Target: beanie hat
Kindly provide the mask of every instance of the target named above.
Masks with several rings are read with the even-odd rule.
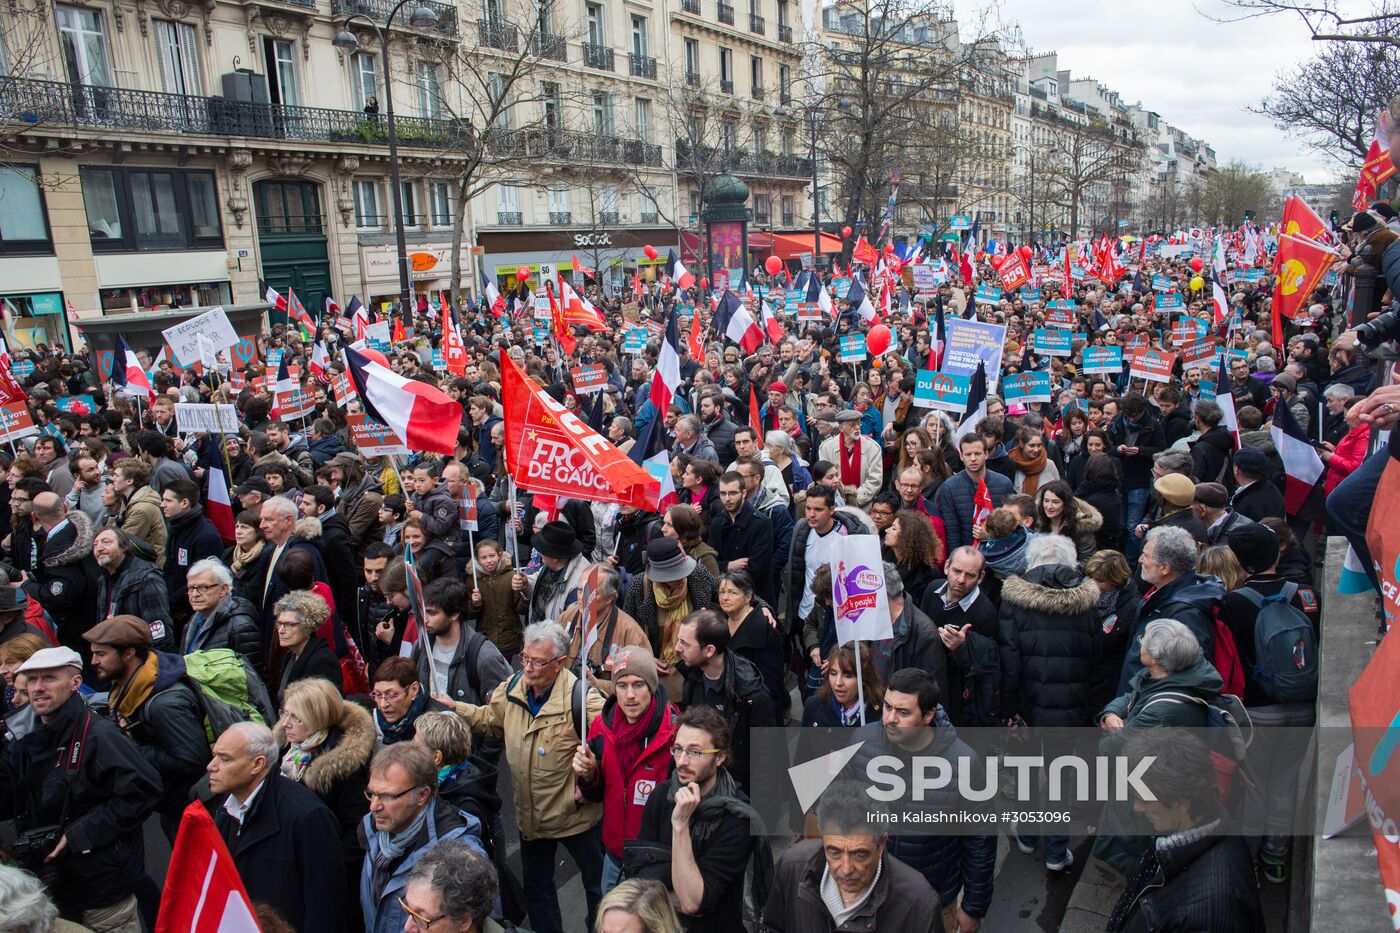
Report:
[[[1248,573],[1255,574],[1265,572],[1277,562],[1279,555],[1279,545],[1277,536],[1272,529],[1260,523],[1250,523],[1233,528],[1226,536],[1227,545],[1235,555],[1243,569]]]
[[[631,675],[639,677],[646,683],[654,695],[658,690],[658,673],[654,656],[646,647],[634,645],[622,650],[617,656],[613,666],[612,677],[614,684],[622,675]]]

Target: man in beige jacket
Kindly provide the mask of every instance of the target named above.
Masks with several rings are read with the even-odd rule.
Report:
[[[861,434],[861,413],[847,409],[839,412],[835,419],[840,431],[820,444],[818,458],[835,464],[841,471],[842,493],[847,504],[854,504],[866,509],[883,485],[882,449],[876,441]]]

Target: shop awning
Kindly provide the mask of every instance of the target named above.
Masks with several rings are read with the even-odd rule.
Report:
[[[772,233],[774,255],[786,260],[796,258],[803,253],[811,253],[813,246],[813,234],[796,234]],[[821,236],[822,253],[827,254],[841,253],[843,246],[839,238],[823,232]]]

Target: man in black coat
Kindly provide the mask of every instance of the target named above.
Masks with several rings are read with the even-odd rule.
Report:
[[[280,754],[271,730],[256,723],[238,723],[228,728],[217,740],[208,767],[211,791],[225,796],[214,805],[214,822],[225,841],[251,900],[272,906],[298,933],[342,933],[347,927],[347,907],[354,893],[346,890],[346,876],[342,860],[334,854],[342,850],[337,818],[312,790],[279,774]]]
[[[1234,448],[1234,439],[1229,430],[1221,424],[1223,413],[1218,404],[1213,401],[1204,399],[1197,402],[1195,414],[1195,427],[1199,434],[1198,439],[1191,445],[1192,477],[1197,483],[1228,483],[1230,456]]]
[[[305,517],[314,517],[321,523],[320,543],[331,590],[337,607],[354,605],[359,582],[354,550],[347,520],[337,509],[334,494],[326,487],[318,485],[302,491],[301,514]]]
[[[90,519],[80,511],[68,513],[61,497],[52,492],[43,492],[34,497],[32,516],[45,537],[39,552],[39,561],[34,574],[23,577],[22,587],[28,597],[36,599],[56,625],[60,643],[74,650],[81,657],[87,645],[81,636],[101,618],[98,594],[99,569],[92,555],[93,531]],[[96,679],[91,665],[84,667],[85,678]]]
[[[168,603],[177,626],[183,626],[192,613],[186,591],[186,579],[190,566],[206,558],[221,558],[225,545],[218,531],[205,515],[201,504],[198,486],[190,480],[181,479],[168,482],[161,494],[161,510],[168,523],[165,560],[163,570],[167,587]]]
[[[717,552],[716,559],[721,573],[731,570],[745,570],[753,581],[757,595],[770,605],[776,605],[775,575],[771,571],[774,542],[773,526],[770,519],[745,501],[743,476],[731,470],[719,479],[719,496],[723,513],[712,519],[707,541]]]
[[[242,594],[260,610],[264,643],[270,643],[275,615],[273,609],[277,601],[288,592],[288,587],[276,576],[276,565],[288,550],[302,550],[312,559],[315,581],[330,584],[319,540],[309,540],[293,534],[299,515],[297,507],[290,499],[275,496],[262,504],[259,525],[266,541],[247,591]]]
[[[1119,457],[1122,465],[1122,484],[1124,495],[1123,524],[1130,561],[1136,558],[1140,548],[1132,532],[1147,514],[1153,478],[1154,456],[1167,447],[1161,423],[1150,411],[1141,393],[1130,392],[1121,399],[1121,413],[1108,425],[1107,432],[1111,451]]]
[[[1238,486],[1231,500],[1231,509],[1257,522],[1269,517],[1285,519],[1286,506],[1284,496],[1268,478],[1269,464],[1267,456],[1256,448],[1246,447],[1234,452],[1234,475]]]

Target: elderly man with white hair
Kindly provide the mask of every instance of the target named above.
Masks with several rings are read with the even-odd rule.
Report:
[[[187,574],[187,595],[193,613],[183,633],[180,654],[219,648],[230,648],[246,658],[256,670],[262,670],[263,652],[258,610],[250,601],[234,592],[234,579],[231,570],[216,558],[206,558],[191,565]]]
[[[572,769],[573,756],[593,720],[601,713],[605,701],[599,692],[583,684],[568,665],[571,639],[566,630],[553,621],[536,622],[525,629],[520,659],[522,670],[497,686],[484,705],[455,703],[457,712],[477,734],[502,737],[513,786],[516,818],[521,837],[521,856],[530,928],[541,933],[564,933],[554,878],[558,845],[564,845],[579,868],[587,903],[586,927],[591,930],[600,896],[603,859],[600,804],[576,803],[576,777]]]
[[[273,606],[290,590],[275,574],[278,564],[286,553],[293,550],[303,550],[312,560],[314,581],[329,584],[329,576],[326,569],[323,552],[318,538],[303,538],[295,532],[300,515],[297,505],[288,498],[276,496],[263,503],[261,507],[259,526],[266,540],[257,568],[252,575],[251,591],[244,594],[260,609],[262,630],[266,634],[271,634],[274,617]]]
[[[1163,618],[1171,618],[1183,623],[1193,632],[1207,658],[1213,658],[1215,625],[1214,611],[1227,592],[1220,578],[1198,574],[1195,569],[1198,552],[1197,541],[1182,527],[1162,526],[1148,531],[1139,564],[1140,575],[1148,587],[1143,595],[1120,677],[1119,694],[1126,692],[1134,675],[1143,667],[1140,655],[1141,640],[1149,622]]]
[[[1333,383],[1326,388],[1322,394],[1326,409],[1322,427],[1322,441],[1335,446],[1344,438],[1350,429],[1346,419],[1346,412],[1352,398],[1357,394],[1352,386],[1341,383]]]

